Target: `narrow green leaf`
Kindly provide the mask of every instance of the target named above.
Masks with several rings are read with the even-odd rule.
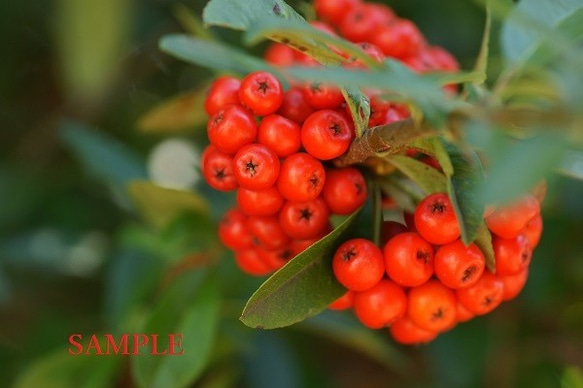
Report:
[[[449,196],[454,206],[457,218],[460,225],[461,235],[462,241],[467,245],[474,241],[480,228],[483,224],[484,203],[482,202],[477,189],[482,182],[482,173],[481,164],[475,153],[464,155],[461,151],[451,144],[445,144],[454,169],[454,173],[448,181],[447,190]]]
[[[376,180],[371,180],[371,187],[370,189],[371,193],[370,198],[372,211],[373,223],[372,221],[373,226],[372,241],[379,247],[381,243],[381,241],[383,218],[382,199],[382,195],[380,186]]]
[[[558,172],[575,179],[583,180],[583,151],[572,151],[574,150],[566,152],[566,153],[562,163],[558,170]]]
[[[166,226],[180,214],[185,211],[193,212],[204,216],[208,216],[208,205],[205,199],[194,192],[166,188],[159,186],[147,181],[133,181],[128,186],[128,190],[131,196],[134,200],[143,217],[152,224],[157,227],[162,228]]]
[[[429,138],[423,138],[417,139],[410,143],[409,143],[408,147],[424,153],[435,158],[438,162],[442,169],[444,173],[447,177],[451,177],[454,173],[452,164],[448,153],[443,144],[442,140],[438,137],[431,137]]]
[[[246,30],[259,20],[271,19],[282,20],[293,20],[304,21],[304,19],[291,7],[282,0],[251,0],[247,1],[233,0],[211,0],[207,4],[203,11],[203,20],[206,26],[217,26],[240,30]]]
[[[416,159],[403,155],[392,155],[386,159],[404,174],[416,183],[417,183],[426,195],[434,193],[442,193],[447,191],[447,179],[443,174],[434,168]]]
[[[340,240],[359,216],[360,210],[349,217],[331,233],[291,260],[282,268],[264,282],[248,301],[242,314],[241,319],[244,324],[253,328],[271,329],[288,326],[321,312],[332,302],[343,294],[345,290],[337,281],[332,273],[331,266],[332,255]]]
[[[397,174],[392,174],[383,178],[380,183],[380,186],[383,193],[391,198],[399,207],[405,211],[412,213],[415,211],[417,204],[422,200],[424,196],[418,185],[406,177],[397,176]]]
[[[489,270],[493,273],[495,273],[496,266],[495,263],[495,257],[493,248],[492,243],[492,236],[485,223],[483,223],[480,227],[475,238],[474,242],[480,249],[484,255],[486,260],[486,265]]]
[[[202,22],[196,14],[188,7],[181,3],[177,3],[173,8],[173,13],[176,18],[184,29],[188,32],[193,36],[204,39],[211,40],[215,39],[212,33],[207,29],[205,29]]]
[[[200,376],[209,360],[217,329],[219,314],[219,293],[217,280],[212,276],[208,276],[200,282],[200,274],[190,273],[176,280],[166,291],[146,322],[142,333],[159,333],[158,351],[169,350],[169,343],[168,334],[182,334],[181,347],[175,347],[176,351],[184,350],[183,355],[173,355],[158,356],[149,354],[152,349],[148,344],[143,354],[132,358],[132,374],[140,387],[156,388],[173,387],[179,388],[189,386]]]
[[[229,72],[241,75],[245,75],[251,72],[261,70],[268,71],[278,76],[282,83],[286,84],[285,79],[281,74],[279,70],[260,59],[249,55],[244,52],[221,43],[200,39],[194,38],[184,34],[171,34],[161,37],[159,44],[160,50],[177,58],[193,64],[219,71]]]
[[[474,82],[474,84],[479,85],[484,83],[486,79],[488,64],[490,42],[491,32],[492,18],[492,14],[489,0],[486,3],[486,17],[483,35],[480,50],[477,57],[476,61],[474,65],[474,71],[478,73],[483,75],[483,79],[479,82]]]
[[[367,128],[370,115],[370,101],[361,91],[353,87],[342,87],[342,92],[351,113],[355,127],[356,138],[361,137]]]

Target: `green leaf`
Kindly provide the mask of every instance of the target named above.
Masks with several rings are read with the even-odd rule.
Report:
[[[233,73],[240,75],[245,75],[251,72],[261,70],[268,71],[277,76],[284,85],[287,86],[284,78],[278,70],[264,61],[258,58],[249,55],[244,52],[221,43],[200,39],[194,38],[184,34],[170,34],[162,37],[159,42],[160,50],[186,62],[218,71],[223,71]]]
[[[474,243],[480,248],[485,257],[486,263],[487,268],[493,273],[495,273],[496,266],[495,263],[495,257],[493,248],[492,243],[492,236],[485,223],[483,223],[478,230]]]
[[[326,311],[316,316],[309,318],[296,327],[299,329],[307,331],[346,346],[359,352],[396,373],[405,375],[409,371],[412,365],[407,355],[403,353],[389,341],[386,335],[377,331],[370,330],[363,326],[354,316],[337,312]]]
[[[121,143],[104,132],[95,130],[79,122],[66,120],[60,125],[59,136],[64,144],[71,149],[87,171],[101,179],[113,184],[119,192],[123,192],[126,184],[131,180],[148,178],[144,161],[136,154]]]
[[[371,179],[370,190],[370,199],[372,215],[372,240],[376,245],[380,246],[381,242],[382,229],[383,219],[382,196],[381,188],[377,181]]]
[[[546,43],[547,49],[554,45],[556,50],[567,52],[577,48],[570,43],[575,39],[583,36],[583,3],[579,0],[522,0],[510,13],[502,28],[501,34],[502,50],[507,62],[529,62],[534,54],[540,49],[541,45]]]
[[[476,154],[472,152],[465,154],[451,144],[445,144],[453,166],[454,173],[447,182],[447,191],[454,207],[455,211],[460,227],[462,241],[467,245],[474,241],[483,223],[484,204],[479,196],[477,189],[482,182],[482,171],[481,164]]]
[[[361,137],[366,129],[367,129],[370,115],[370,102],[367,96],[365,95],[356,88],[352,87],[342,87],[342,92],[345,100],[350,110],[354,124],[356,137]]]
[[[346,291],[337,281],[334,276],[331,267],[332,255],[340,240],[348,231],[361,212],[357,211],[349,217],[331,233],[291,260],[282,268],[265,281],[247,302],[240,320],[246,325],[253,328],[271,329],[288,326],[319,313]]]
[[[175,17],[179,22],[183,28],[193,36],[204,39],[211,40],[216,39],[213,35],[209,30],[204,28],[203,24],[199,17],[188,7],[181,3],[177,3],[173,8],[173,13]]]
[[[29,364],[22,374],[18,377],[13,386],[15,388],[69,388],[74,387],[97,388],[107,388],[115,385],[116,378],[122,365],[123,359],[121,356],[88,356],[81,355],[75,356],[70,355],[64,347],[63,347]]]
[[[408,147],[424,153],[435,158],[438,162],[442,169],[444,173],[447,177],[451,177],[453,174],[453,167],[449,155],[446,150],[442,141],[439,137],[431,137],[429,138],[423,138],[417,139],[410,143],[409,143]]]
[[[259,20],[271,19],[282,20],[304,20],[296,11],[282,0],[251,0],[242,2],[238,0],[211,0],[207,4],[203,11],[203,20],[206,26],[218,26],[241,30],[246,30]]]
[[[561,379],[561,388],[583,388],[583,371],[580,367],[574,366],[570,366],[565,368],[562,374]]]
[[[583,152],[571,150],[565,153],[565,156],[562,163],[558,170],[558,172],[575,179],[583,180]]]
[[[476,61],[474,65],[474,71],[478,73],[483,75],[483,79],[479,82],[474,82],[474,84],[479,85],[484,83],[486,79],[488,64],[490,41],[491,36],[492,14],[489,2],[488,0],[486,3],[486,17],[483,35],[480,50],[477,57]]]
[[[161,187],[147,181],[133,181],[128,186],[128,190],[131,196],[134,200],[143,217],[152,224],[158,228],[162,228],[167,225],[181,213],[187,211],[193,212],[205,217],[208,216],[208,205],[205,199],[192,191],[187,191],[172,189]]]
[[[184,350],[182,355],[168,355],[162,356],[150,355],[151,347],[145,347],[144,353],[132,358],[132,373],[139,386],[151,388],[160,387],[183,387],[190,386],[202,373],[210,357],[218,325],[219,311],[219,294],[218,283],[214,276],[206,276],[200,285],[200,276],[205,274],[191,272],[174,281],[172,285],[167,289],[147,320],[143,329],[143,333],[160,333],[158,351],[168,349],[168,334],[182,334],[182,346],[175,351]]]
[[[167,100],[152,108],[140,118],[137,125],[141,131],[155,133],[170,133],[182,131],[196,127],[201,127],[206,124],[208,117],[204,109],[204,103],[209,85],[205,84],[198,89]]]
[[[447,181],[445,176],[440,172],[434,168],[416,159],[403,155],[392,155],[386,159],[404,174],[416,183],[417,183],[426,195],[434,193],[442,193],[447,191]]]

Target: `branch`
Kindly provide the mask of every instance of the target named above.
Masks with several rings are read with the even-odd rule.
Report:
[[[417,123],[410,118],[386,125],[370,128],[364,132],[363,136],[354,140],[346,153],[338,158],[334,162],[335,166],[340,167],[345,167],[352,164],[361,163],[374,156],[393,154],[403,151],[410,142],[419,138],[423,137],[436,135],[436,131],[431,128],[424,123]]]

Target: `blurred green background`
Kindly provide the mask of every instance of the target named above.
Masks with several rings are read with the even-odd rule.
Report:
[[[203,126],[182,132],[154,133],[137,130],[137,120],[156,104],[179,93],[202,87],[212,76],[209,71],[184,64],[157,51],[157,40],[164,34],[183,30],[184,5],[200,16],[204,1],[144,0],[9,0],[0,2],[2,51],[0,66],[0,386],[11,386],[18,378],[22,386],[82,386],[103,381],[102,386],[134,386],[126,359],[109,369],[99,358],[85,357],[81,365],[71,357],[37,367],[47,354],[64,353],[71,333],[122,332],[151,307],[163,272],[198,262],[182,259],[215,241],[200,219],[181,219],[162,229],[144,223],[124,187],[131,179],[149,179],[168,188],[195,188],[211,202],[213,221],[233,202],[233,196],[214,193],[198,180],[196,158],[206,143]],[[583,358],[583,182],[554,175],[543,211],[545,222],[542,240],[534,255],[529,281],[520,297],[487,316],[462,324],[427,346],[408,348],[397,346],[382,332],[369,335],[344,314],[330,313],[288,329],[269,332],[252,332],[236,320],[246,300],[260,282],[240,275],[228,255],[222,254],[218,274],[223,285],[219,332],[208,369],[196,386],[288,387],[395,387],[581,387]],[[463,68],[471,68],[479,47],[484,21],[483,8],[466,0],[387,0],[399,15],[413,19],[432,43],[446,46],[460,61]],[[84,371],[81,385],[56,384],[75,368]],[[216,31],[225,39],[238,44],[238,33]],[[491,72],[496,73],[496,48],[495,44]],[[264,46],[252,49],[258,54]]]

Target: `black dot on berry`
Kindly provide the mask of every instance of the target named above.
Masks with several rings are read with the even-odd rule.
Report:
[[[312,92],[312,93],[316,93],[321,92],[321,83],[317,82],[310,84],[310,88]]]
[[[521,255],[521,259],[523,263],[527,261],[529,257],[529,253],[525,251],[523,251]]]
[[[308,208],[303,208],[305,209],[300,209],[300,220],[310,220],[313,214],[311,210]]]
[[[319,179],[317,175],[313,175],[309,180],[310,184],[315,187],[318,185],[319,181]]]
[[[445,313],[442,308],[438,308],[437,311],[433,312],[432,315],[431,319],[432,321],[436,321],[442,319]]]
[[[348,261],[353,257],[357,255],[356,251],[355,251],[354,247],[350,247],[349,249],[345,250],[343,254],[342,253],[342,258],[344,261]]]
[[[330,127],[330,128],[333,132],[334,135],[339,135],[341,132],[341,126],[337,123],[333,123]]]
[[[477,270],[478,269],[474,266],[469,266],[463,273],[462,278],[462,282],[465,282],[471,279],[476,272]]]
[[[256,164],[251,160],[245,164],[245,169],[250,175],[252,177],[256,174],[257,170],[258,164]]]
[[[256,90],[263,92],[265,94],[269,88],[269,85],[267,81],[260,81],[258,84],[258,89]]]
[[[488,306],[493,302],[493,298],[490,296],[486,296],[483,301],[483,305]]]
[[[215,177],[220,180],[221,180],[225,179],[227,175],[226,176],[225,169],[217,169],[215,173]]]
[[[421,250],[416,252],[416,259],[426,265],[429,260],[429,254],[426,252]]]
[[[431,206],[432,213],[444,213],[446,208],[446,207],[443,203],[439,202],[434,202]]]

